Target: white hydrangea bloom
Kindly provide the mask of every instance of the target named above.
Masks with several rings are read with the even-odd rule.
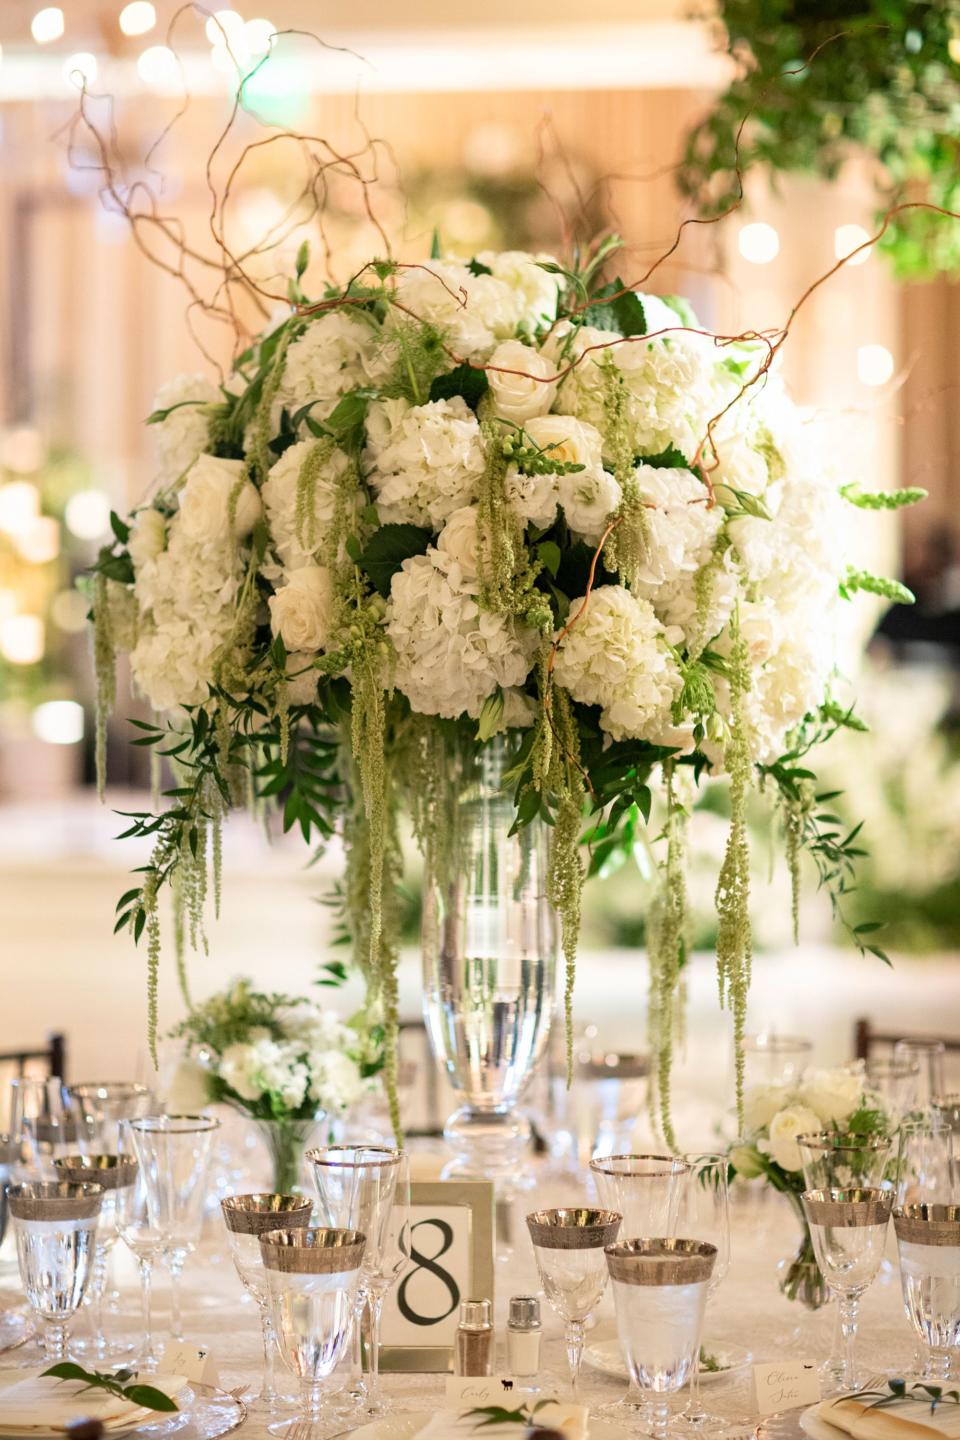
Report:
[[[344,1110],[355,1103],[371,1090],[370,1083],[362,1079],[356,1063],[338,1048],[325,1048],[308,1052],[309,1094],[319,1107],[329,1114]],[[342,1027],[345,1033],[341,1043],[347,1043],[353,1037]]]
[[[307,522],[304,527],[303,541],[309,542],[309,549],[302,543],[297,524],[297,492],[300,473],[307,458],[321,441],[307,440],[293,444],[285,451],[271,468],[261,493],[274,548],[283,565],[290,570],[311,563],[326,543],[335,516],[341,480],[349,466],[349,457],[338,447],[333,450],[317,477],[313,489],[313,531]]]
[[[431,260],[420,265],[405,267],[398,272],[395,295],[403,310],[392,306],[387,321],[388,328],[409,323],[408,313],[439,328],[446,343],[461,358],[481,363],[487,359],[499,340],[510,338],[515,334],[520,306],[516,295],[507,283],[490,275],[474,276],[465,265],[455,261]]]
[[[476,499],[485,461],[479,423],[461,396],[413,407],[400,398],[372,402],[367,417],[367,447],[363,455],[369,482],[375,493],[378,513],[383,523],[410,522],[439,530],[449,514]]]
[[[552,473],[533,475],[522,474],[515,465],[509,465],[505,478],[505,493],[508,505],[524,522],[542,528],[552,524],[556,516],[557,507],[556,476]]]
[[[600,469],[595,471],[571,472],[555,476],[556,493],[571,532],[591,544],[598,544],[612,516],[620,504],[621,492],[619,484],[609,472]]]
[[[554,321],[560,291],[565,283],[562,276],[543,270],[538,262],[557,263],[549,254],[532,254],[520,251],[482,252],[476,258],[492,270],[494,278],[508,284],[516,305],[516,327],[532,332]]]
[[[390,363],[374,327],[344,309],[335,309],[313,317],[303,333],[288,348],[276,409],[285,406],[292,411],[314,402],[310,417],[321,422],[326,420],[344,394],[356,388],[374,383],[383,377]]]
[[[149,507],[138,511],[132,522],[128,544],[128,549],[135,572],[157,557],[164,549],[166,542],[166,521],[164,515],[155,509]]]
[[[159,462],[161,483],[170,484],[183,475],[208,445],[208,412],[204,407],[223,402],[223,397],[214,382],[202,374],[181,374],[162,386],[154,400],[154,410],[171,410],[166,418],[152,427]]]
[[[434,552],[404,560],[401,570],[393,578],[385,628],[396,652],[395,685],[406,695],[415,711],[453,718],[465,713],[476,719],[486,698],[500,685],[503,689],[524,684],[537,647],[536,633],[503,616],[481,610],[473,593],[478,587],[457,587],[436,563]]]
[[[664,639],[664,630],[649,603],[615,584],[592,590],[585,611],[567,633],[558,650],[553,676],[581,703],[601,706],[601,727],[615,739],[640,738],[658,730],[669,717],[670,708],[681,687],[681,677]],[[571,601],[570,616],[577,615],[584,601],[582,597]]]

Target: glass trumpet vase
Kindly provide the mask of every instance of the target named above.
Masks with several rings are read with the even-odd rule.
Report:
[[[444,1135],[455,1156],[444,1171],[444,1178],[492,1179],[502,1197],[531,1183],[523,1162],[530,1143],[530,1122],[516,1109],[545,1050],[554,1002],[557,932],[556,914],[547,897],[548,846],[546,828],[538,818],[513,834],[515,815],[513,788],[504,778],[511,762],[508,742],[498,736],[477,752],[475,745],[448,743],[438,791],[434,834],[427,844],[422,935],[425,1021],[433,1051],[461,1103],[446,1125]]]

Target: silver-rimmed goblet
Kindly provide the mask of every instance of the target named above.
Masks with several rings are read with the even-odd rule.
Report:
[[[805,1188],[811,1190],[866,1188],[880,1188],[890,1176],[893,1138],[885,1135],[862,1135],[852,1132],[821,1131],[799,1135],[797,1142],[801,1157]]]
[[[942,1383],[950,1378],[951,1360],[960,1350],[960,1205],[920,1204],[905,1205],[893,1212],[899,1254],[902,1291],[906,1313],[916,1333],[927,1348],[927,1354],[920,1378],[927,1382]]]
[[[867,1187],[863,1188],[815,1190],[803,1192],[802,1201],[818,1264],[828,1286],[838,1298],[843,1358],[830,1377],[839,1390],[852,1391],[860,1387],[861,1379],[857,1371],[855,1350],[860,1300],[877,1275],[884,1253],[888,1223],[894,1200],[892,1191]]]
[[[103,1195],[96,1235],[93,1271],[87,1294],[87,1303],[90,1308],[92,1340],[85,1343],[91,1344],[99,1360],[105,1359],[109,1348],[103,1326],[103,1302],[109,1257],[118,1237],[118,1202],[121,1191],[136,1184],[138,1167],[132,1157],[113,1154],[93,1154],[85,1156],[75,1155],[55,1158],[53,1165],[62,1179],[78,1184],[89,1183],[102,1186]]]
[[[919,1111],[927,1112],[934,1096],[942,1094],[944,1090],[945,1046],[941,1040],[914,1040],[902,1039],[895,1044],[892,1058],[918,1064],[919,1070],[918,1082],[915,1103]]]
[[[627,1240],[607,1246],[605,1257],[613,1288],[620,1344],[632,1381],[652,1398],[650,1432],[656,1440],[665,1440],[669,1430],[669,1407],[665,1396],[681,1389],[699,1362],[700,1341],[709,1285],[717,1255],[716,1247],[706,1242],[667,1237]]]
[[[621,1225],[621,1215],[613,1210],[585,1208],[562,1208],[535,1211],[527,1215],[526,1221],[545,1295],[551,1306],[564,1322],[567,1354],[573,1393],[577,1395],[584,1343],[585,1323],[598,1304],[606,1287],[608,1275],[604,1249],[614,1241]]]
[[[261,1319],[264,1362],[263,1382],[260,1393],[248,1406],[254,1413],[272,1412],[283,1401],[276,1389],[274,1358],[275,1342],[272,1325],[269,1289],[260,1246],[260,1237],[281,1226],[288,1230],[309,1227],[311,1219],[311,1201],[301,1196],[275,1193],[255,1193],[229,1197],[220,1201],[233,1261],[241,1282],[257,1304]]]
[[[144,1116],[150,1113],[156,1102],[149,1087],[136,1082],[114,1081],[78,1083],[67,1087],[69,1112],[75,1117],[83,1148],[99,1154],[116,1154],[121,1150],[120,1122]]]
[[[55,1364],[65,1358],[68,1322],[83,1300],[93,1269],[97,1225],[104,1191],[99,1184],[76,1184],[64,1181],[40,1181],[19,1183],[8,1189],[8,1207],[16,1238],[19,1270],[26,1297],[34,1314],[43,1322],[44,1349]]]
[[[904,1117],[915,1109],[920,1082],[920,1065],[916,1060],[908,1057],[901,1058],[882,1057],[865,1060],[864,1065],[864,1075],[867,1091],[878,1099],[892,1126],[896,1127]]]
[[[954,1135],[943,1111],[930,1108],[923,1117],[904,1121],[899,1130],[897,1166],[897,1204],[901,1206],[921,1203],[952,1204],[960,1200],[960,1177],[957,1173],[957,1162],[960,1149],[960,1136]]]
[[[323,1440],[342,1427],[342,1420],[327,1417],[323,1390],[346,1349],[354,1322],[365,1240],[362,1233],[348,1230],[311,1227],[267,1232],[259,1237],[270,1296],[272,1323],[282,1359],[301,1384],[302,1417],[269,1425],[269,1433],[293,1440]]]

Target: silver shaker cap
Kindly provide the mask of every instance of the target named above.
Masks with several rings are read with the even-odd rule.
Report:
[[[461,1301],[459,1316],[459,1324],[461,1328],[478,1331],[492,1328],[492,1314],[491,1303],[489,1299]]]
[[[541,1328],[540,1303],[536,1296],[524,1295],[512,1296],[509,1303],[509,1314],[508,1323],[511,1329],[528,1330]]]

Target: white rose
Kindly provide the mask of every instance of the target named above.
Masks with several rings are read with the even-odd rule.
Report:
[[[820,1132],[821,1122],[816,1113],[802,1105],[794,1105],[778,1112],[770,1122],[768,1145],[766,1147],[773,1160],[786,1171],[798,1171],[802,1169],[802,1160],[797,1140],[800,1135]]]
[[[249,534],[261,513],[260,496],[250,481],[243,484],[235,501],[231,523],[230,498],[244,470],[244,461],[225,459],[205,454],[198,457],[191,468],[180,496],[179,521],[181,532],[194,543],[204,543],[224,540],[232,535],[240,539]]]
[[[620,485],[609,472],[599,470],[594,472],[575,472],[559,475],[556,481],[557,494],[570,529],[589,543],[598,544],[611,516],[618,508],[621,496]]]
[[[527,436],[537,447],[546,452],[547,459],[553,459],[562,464],[577,464],[592,472],[602,468],[602,437],[594,426],[570,416],[557,414],[543,414],[530,419],[524,427]]]
[[[814,1072],[806,1077],[800,1089],[801,1101],[819,1116],[820,1120],[826,1124],[843,1122],[857,1109],[863,1096],[864,1084],[861,1074],[841,1069]]]
[[[219,1067],[219,1073],[223,1081],[235,1091],[242,1099],[250,1101],[257,1100],[262,1093],[262,1086],[254,1079],[258,1061],[257,1051],[253,1045],[237,1043],[228,1047],[221,1056]]]
[[[749,1134],[754,1134],[768,1125],[776,1113],[782,1110],[787,1103],[790,1094],[788,1086],[778,1085],[756,1085],[747,1088],[744,1093],[743,1106],[745,1131]]]
[[[210,1103],[209,1084],[209,1071],[194,1061],[186,1058],[178,1062],[166,1090],[165,1103],[168,1113],[177,1114],[196,1114]]]
[[[437,540],[435,564],[448,575],[458,566],[460,578],[466,580],[476,579],[478,572],[478,513],[476,505],[457,508],[449,517]]]
[[[556,395],[557,383],[553,378],[557,372],[553,363],[539,352],[517,340],[508,340],[497,346],[488,363],[487,375],[496,414],[506,420],[521,424],[548,411]]]
[[[133,521],[128,542],[128,550],[135,570],[139,570],[144,564],[154,559],[164,550],[166,542],[166,522],[164,516],[158,511],[151,507],[138,512]]]
[[[313,703],[317,697],[319,674],[313,663],[317,656],[314,652],[297,651],[287,654],[285,672],[288,677],[286,688],[287,701],[292,705],[305,705]]]
[[[324,567],[307,565],[287,573],[286,583],[269,600],[272,634],[281,636],[288,652],[315,651],[324,648],[329,637],[333,610],[333,581],[329,570]]]

